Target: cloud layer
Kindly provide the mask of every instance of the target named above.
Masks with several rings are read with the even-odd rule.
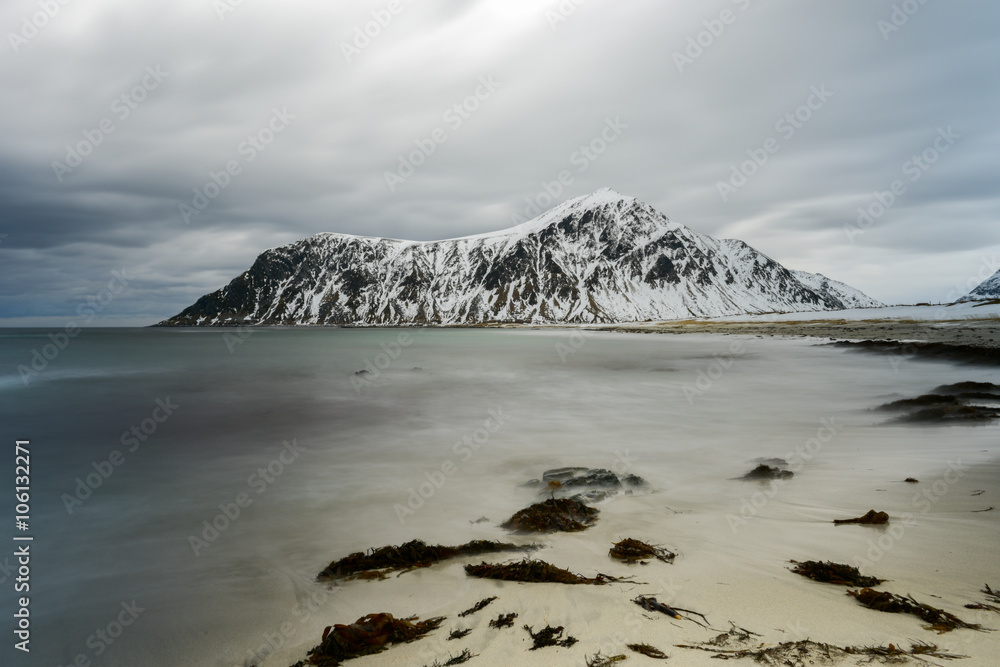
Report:
[[[61,324],[124,267],[134,278],[93,324],[148,324],[171,315],[247,268],[262,250],[323,231],[426,240],[504,229],[548,204],[608,186],[648,202],[678,222],[714,236],[740,238],[790,267],[828,274],[887,302],[942,301],[970,288],[1000,254],[998,174],[1000,7],[985,0],[954,5],[927,1],[809,3],[730,0],[702,3],[671,1],[386,0],[350,3],[187,0],[161,5],[55,1],[6,3],[0,9],[5,38],[0,77],[5,95],[0,142],[0,324]]]

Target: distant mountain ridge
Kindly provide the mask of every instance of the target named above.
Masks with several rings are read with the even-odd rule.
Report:
[[[607,323],[789,311],[812,311],[882,306],[859,291],[820,275],[789,270],[739,240],[718,240],[671,221],[650,206],[607,188],[563,203],[531,221],[500,231],[440,241],[421,242],[325,233],[261,253],[249,270],[160,325],[170,326],[246,324],[261,325],[361,325],[476,324],[491,322],[565,323]]]

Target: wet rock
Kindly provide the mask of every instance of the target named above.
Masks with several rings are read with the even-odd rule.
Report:
[[[572,498],[582,502],[599,502],[618,495],[649,491],[649,484],[642,478],[633,474],[619,475],[608,469],[591,469],[583,467],[563,467],[544,472],[540,483],[534,479],[520,486],[538,487],[544,493],[554,498]]]
[[[964,382],[955,384],[938,386],[934,393],[893,401],[878,407],[880,411],[901,413],[894,422],[911,423],[939,424],[960,423],[984,423],[1000,418],[1000,405],[982,405],[975,402],[987,400],[993,403],[1000,403],[1000,388],[990,383],[972,382]]]
[[[833,524],[854,524],[877,525],[889,524],[889,516],[886,512],[870,510],[865,515],[855,518],[843,520],[834,520]]]
[[[771,466],[761,463],[755,468],[744,475],[739,479],[748,480],[763,480],[786,479],[793,477],[794,473],[790,471]]]
[[[979,394],[985,397],[1000,398],[1000,385],[987,382],[983,382],[966,381],[964,382],[939,386],[933,392],[937,394],[952,394],[975,393]]]
[[[544,471],[542,481],[546,484],[553,481],[557,481],[562,482],[571,479],[576,476],[587,472],[589,469],[582,467],[565,467]]]

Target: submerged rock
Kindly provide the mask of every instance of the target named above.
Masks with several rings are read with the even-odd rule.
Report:
[[[618,495],[628,495],[649,490],[649,484],[642,478],[633,474],[620,475],[608,469],[591,469],[583,467],[564,467],[544,471],[541,480],[530,480],[520,486],[539,488],[544,493],[554,498],[570,498],[583,502],[599,502]]]

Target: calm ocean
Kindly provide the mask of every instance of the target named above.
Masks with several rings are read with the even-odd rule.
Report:
[[[14,440],[30,440],[31,488],[31,665],[69,665],[80,656],[98,665],[288,665],[256,651],[270,639],[301,655],[319,639],[311,629],[376,611],[316,585],[312,577],[331,560],[353,551],[416,538],[447,542],[469,539],[470,521],[484,515],[496,521],[524,504],[520,483],[555,465],[622,466],[692,503],[736,503],[726,480],[744,472],[753,457],[787,456],[832,419],[848,433],[825,448],[815,465],[830,480],[848,472],[861,452],[887,457],[906,447],[912,472],[942,466],[941,433],[875,425],[882,417],[868,410],[888,398],[922,392],[947,381],[991,379],[985,370],[867,355],[800,341],[698,336],[634,335],[558,330],[435,329],[258,329],[254,330],[88,329],[55,353],[46,331],[0,331],[0,410],[5,446],[2,460],[4,541],[14,535]],[[5,610],[14,608],[12,547],[0,550],[0,596]],[[996,447],[995,429],[966,430],[952,447],[972,452]],[[12,665],[14,622],[7,616],[0,662]],[[279,638],[281,623],[299,621],[305,625]],[[34,360],[36,373],[18,374]]]

